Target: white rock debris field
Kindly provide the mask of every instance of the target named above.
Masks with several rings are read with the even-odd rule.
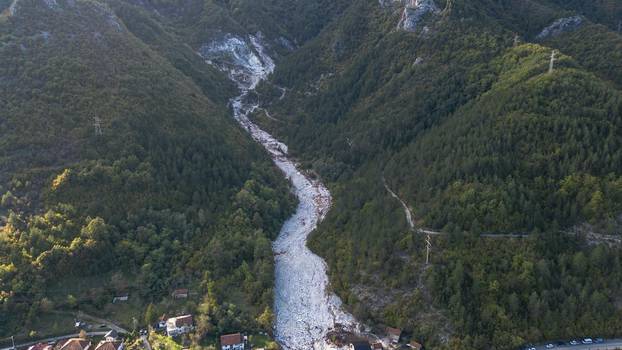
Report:
[[[312,179],[298,169],[297,165],[289,159],[287,146],[260,128],[249,119],[248,115],[260,106],[246,102],[246,96],[264,79],[272,72],[275,66],[273,60],[268,56],[263,36],[259,34],[246,38],[229,34],[200,48],[199,53],[209,63],[228,73],[230,78],[238,84],[241,94],[231,100],[234,117],[270,154],[274,162],[291,182],[300,203],[294,215],[285,222],[277,239],[273,244],[276,263],[275,278],[275,337],[285,350],[335,349],[339,348],[327,341],[328,333],[335,330],[355,332],[358,327],[357,321],[349,314],[343,310],[341,300],[328,290],[327,266],[323,260],[308,249],[306,244],[308,236],[325,216],[331,205],[331,194],[320,181]]]

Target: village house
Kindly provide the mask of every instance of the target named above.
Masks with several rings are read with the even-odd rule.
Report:
[[[401,329],[394,328],[390,327],[387,327],[386,330],[387,335],[389,339],[390,343],[395,344],[399,343],[401,335]]]
[[[245,344],[243,336],[239,333],[223,335],[220,338],[221,350],[245,350]]]
[[[124,344],[122,341],[118,340],[101,340],[95,349],[96,350],[123,350],[124,348]]]
[[[79,338],[73,338],[60,342],[56,349],[63,350],[88,350],[92,349],[92,344],[90,340]]]
[[[172,318],[169,318],[166,323],[166,327],[167,335],[171,337],[176,336],[183,334],[188,333],[193,330],[193,319],[192,315],[185,315],[176,317]]]
[[[171,295],[172,295],[173,299],[184,299],[188,298],[189,294],[189,290],[187,289],[177,289],[173,291]]]
[[[95,350],[123,350],[125,345],[123,341],[119,340],[119,336],[117,330],[111,330],[105,334],[103,338],[98,344],[95,348]]]
[[[378,342],[376,342],[371,345],[372,350],[384,350],[382,343]]]

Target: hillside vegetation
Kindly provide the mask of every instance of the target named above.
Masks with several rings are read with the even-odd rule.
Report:
[[[59,314],[71,318],[80,310],[112,318],[128,327],[148,325],[166,314],[194,313],[198,331],[185,343],[205,347],[221,332],[272,330],[273,274],[272,242],[296,202],[266,154],[231,119],[227,100],[237,93],[233,83],[198,54],[206,46],[233,37],[242,41],[258,38],[277,62],[277,71],[250,96],[262,104],[252,118],[285,142],[304,167],[320,175],[331,189],[335,204],[308,244],[328,263],[332,286],[359,319],[381,333],[384,326],[399,327],[430,349],[514,349],[525,343],[584,336],[622,337],[622,263],[620,246],[598,244],[572,232],[578,225],[603,234],[619,235],[622,218],[622,35],[622,2],[611,0],[430,0],[432,10],[414,19],[407,31],[398,26],[406,1],[176,0],[131,1],[113,0],[0,0],[0,334],[26,338],[31,331],[57,332]],[[425,265],[425,238],[408,227],[401,204],[388,193],[387,185],[411,208],[417,226],[447,233],[433,238],[431,264]],[[191,288],[188,301],[169,300],[172,289]],[[113,296],[130,293],[130,304],[111,305]],[[520,239],[495,238],[496,233],[528,235]]]
[[[30,331],[54,332],[59,325],[41,327],[48,314],[78,310],[111,315],[129,327],[134,317],[142,324],[155,321],[163,313],[197,312],[197,341],[214,332],[270,328],[273,276],[273,261],[270,243],[295,204],[285,183],[263,151],[232,121],[225,103],[235,90],[223,75],[204,63],[163,20],[129,4],[88,1],[60,1],[18,0],[13,13],[5,12],[0,20],[0,155],[3,223],[0,238],[0,333],[22,336]],[[133,305],[139,306],[133,315],[117,315],[110,304],[113,296],[128,292]],[[172,305],[167,301],[173,288],[190,288],[193,294],[192,302]]]
[[[335,206],[312,239],[311,246],[328,261],[333,285],[356,315],[372,324],[400,326],[433,348],[470,349],[511,349],[529,341],[575,337],[582,334],[620,335],[619,283],[605,276],[619,272],[619,247],[588,247],[583,239],[561,233],[584,223],[603,233],[617,234],[620,229],[622,171],[619,150],[622,103],[618,78],[618,40],[614,17],[621,9],[617,2],[513,1],[437,1],[440,13],[428,15],[414,32],[396,30],[400,9],[357,0],[315,38],[281,62],[272,81],[289,89],[283,101],[278,92],[266,84],[258,95],[269,108],[271,119],[259,112],[255,119],[283,138],[297,156],[327,179],[335,196]],[[400,204],[385,191],[382,178],[412,208],[418,226],[453,233],[450,239],[436,237],[432,256],[433,268],[424,269],[424,238],[408,231]],[[579,14],[585,17],[577,28],[569,27],[557,35],[535,39],[541,31],[559,19]],[[581,260],[593,254],[606,256],[611,265],[591,264],[568,271],[569,259]],[[533,233],[533,238],[522,241],[475,238],[484,233]],[[559,50],[552,73],[548,69],[553,49]],[[517,312],[536,304],[538,313]],[[511,301],[496,296],[514,293]]]

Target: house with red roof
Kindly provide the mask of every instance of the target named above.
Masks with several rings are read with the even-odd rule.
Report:
[[[57,348],[60,350],[90,350],[92,349],[92,345],[91,341],[87,339],[77,338],[71,338],[59,343],[59,344]]]
[[[245,350],[245,345],[244,338],[241,333],[237,333],[233,334],[221,335],[220,340],[221,350]]]
[[[177,336],[183,334],[188,333],[194,329],[193,322],[193,316],[188,314],[188,315],[179,316],[167,319],[166,325],[167,335],[172,337],[173,336]]]
[[[124,344],[122,341],[116,340],[101,340],[95,349],[96,350],[123,350],[124,348]]]
[[[398,344],[401,337],[401,333],[402,333],[401,329],[389,327],[387,327],[386,330],[386,332],[390,342],[393,344]]]

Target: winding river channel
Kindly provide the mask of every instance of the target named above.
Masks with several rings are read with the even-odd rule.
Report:
[[[226,64],[216,64],[220,69],[228,72],[229,76],[239,87],[241,94],[230,101],[234,117],[249,134],[268,151],[277,166],[291,183],[299,202],[296,212],[284,224],[277,239],[273,244],[275,259],[275,338],[285,350],[333,349],[337,347],[327,342],[327,334],[334,329],[353,331],[357,329],[357,322],[353,317],[342,309],[342,302],[337,296],[329,291],[326,263],[307,248],[307,237],[316,228],[318,223],[324,218],[331,206],[331,195],[327,188],[318,180],[312,179],[298,168],[297,164],[289,158],[287,146],[260,128],[249,119],[249,114],[260,106],[246,101],[248,94],[274,70],[274,63],[266,53],[260,37],[250,36],[247,41],[244,37],[226,36],[221,40],[204,46],[200,53],[212,64],[211,58],[227,58]]]

